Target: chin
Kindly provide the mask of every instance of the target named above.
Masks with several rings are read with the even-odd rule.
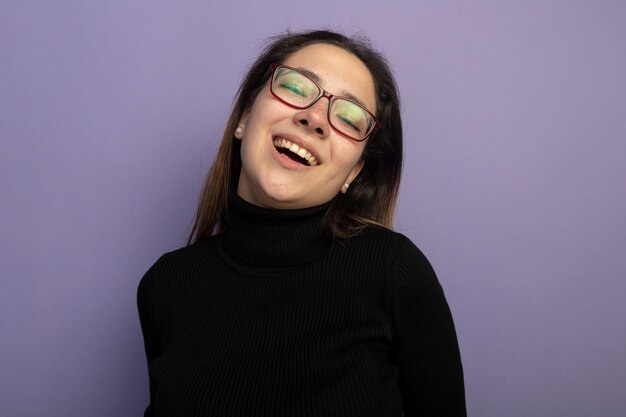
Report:
[[[243,198],[254,204],[261,207],[283,209],[297,209],[313,207],[323,204],[334,198],[336,194],[326,193],[330,190],[320,190],[319,185],[311,185],[293,184],[287,181],[274,180],[256,181],[256,185],[249,189],[251,192],[248,198]],[[314,196],[310,195],[313,193],[317,194]]]

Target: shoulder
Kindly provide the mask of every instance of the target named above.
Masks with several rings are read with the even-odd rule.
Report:
[[[372,226],[367,228],[355,238],[355,244],[376,247],[380,257],[378,261],[383,262],[391,292],[396,297],[402,297],[408,293],[423,291],[440,291],[441,287],[433,267],[425,254],[410,238],[403,234],[383,227]]]
[[[402,233],[378,226],[368,226],[358,235],[348,241],[348,245],[372,247],[385,256],[385,259],[392,263],[410,261],[421,267],[426,268],[430,268],[430,263],[422,251],[415,245],[411,239]]]
[[[369,270],[385,277],[387,284],[392,288],[391,293],[400,294],[407,286],[415,287],[423,286],[438,287],[439,284],[433,268],[425,254],[404,234],[378,226],[368,226],[361,233],[346,241],[342,254],[351,259],[358,259],[359,264],[365,264]]]
[[[180,276],[184,275],[185,270],[192,269],[200,262],[207,261],[214,249],[218,239],[216,235],[198,242],[164,253],[151,265],[140,280],[138,290],[140,294],[150,292],[155,288],[170,284],[172,280],[176,280]]]

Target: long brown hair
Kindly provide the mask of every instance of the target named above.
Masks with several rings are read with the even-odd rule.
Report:
[[[268,69],[272,63],[282,63],[292,54],[305,46],[318,43],[335,45],[357,56],[367,67],[374,79],[377,105],[377,117],[383,125],[372,137],[368,138],[362,156],[363,168],[351,184],[348,193],[337,195],[326,214],[324,224],[333,236],[345,239],[356,235],[369,224],[391,228],[399,189],[402,164],[402,131],[399,98],[395,81],[385,58],[363,38],[350,38],[338,33],[321,30],[286,34],[273,37],[251,67],[239,88],[235,104],[227,123],[216,158],[206,177],[195,219],[188,241],[191,244],[220,232],[228,227],[227,203],[230,186],[237,180],[241,169],[240,141],[234,139],[233,134],[243,114],[252,107],[253,102],[268,80]]]

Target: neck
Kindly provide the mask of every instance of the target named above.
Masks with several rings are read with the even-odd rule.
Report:
[[[258,207],[244,200],[233,191],[229,196],[228,202],[229,206],[228,212],[230,225],[224,232],[224,248],[230,256],[246,264],[268,267],[281,267],[294,266],[310,262],[320,254],[329,245],[331,240],[329,234],[323,229],[323,219],[332,201],[319,206],[303,209],[274,209]]]

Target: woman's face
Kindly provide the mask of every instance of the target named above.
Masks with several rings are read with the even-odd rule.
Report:
[[[346,182],[351,183],[362,167],[360,160],[366,141],[359,142],[348,139],[331,127],[327,118],[329,102],[324,96],[308,109],[295,109],[283,103],[272,95],[268,83],[260,92],[249,111],[240,121],[241,132],[234,135],[241,140],[241,153],[242,165],[237,192],[245,200],[258,206],[285,209],[305,208],[322,204],[332,199]],[[376,100],[374,82],[369,70],[359,58],[341,48],[326,44],[312,44],[301,49],[289,56],[283,64],[287,66],[308,71],[316,75],[322,88],[336,96],[353,96],[364,104],[369,111],[376,115]],[[285,148],[294,144],[307,151],[305,157],[312,161],[308,153],[316,158],[313,165],[292,159]]]

